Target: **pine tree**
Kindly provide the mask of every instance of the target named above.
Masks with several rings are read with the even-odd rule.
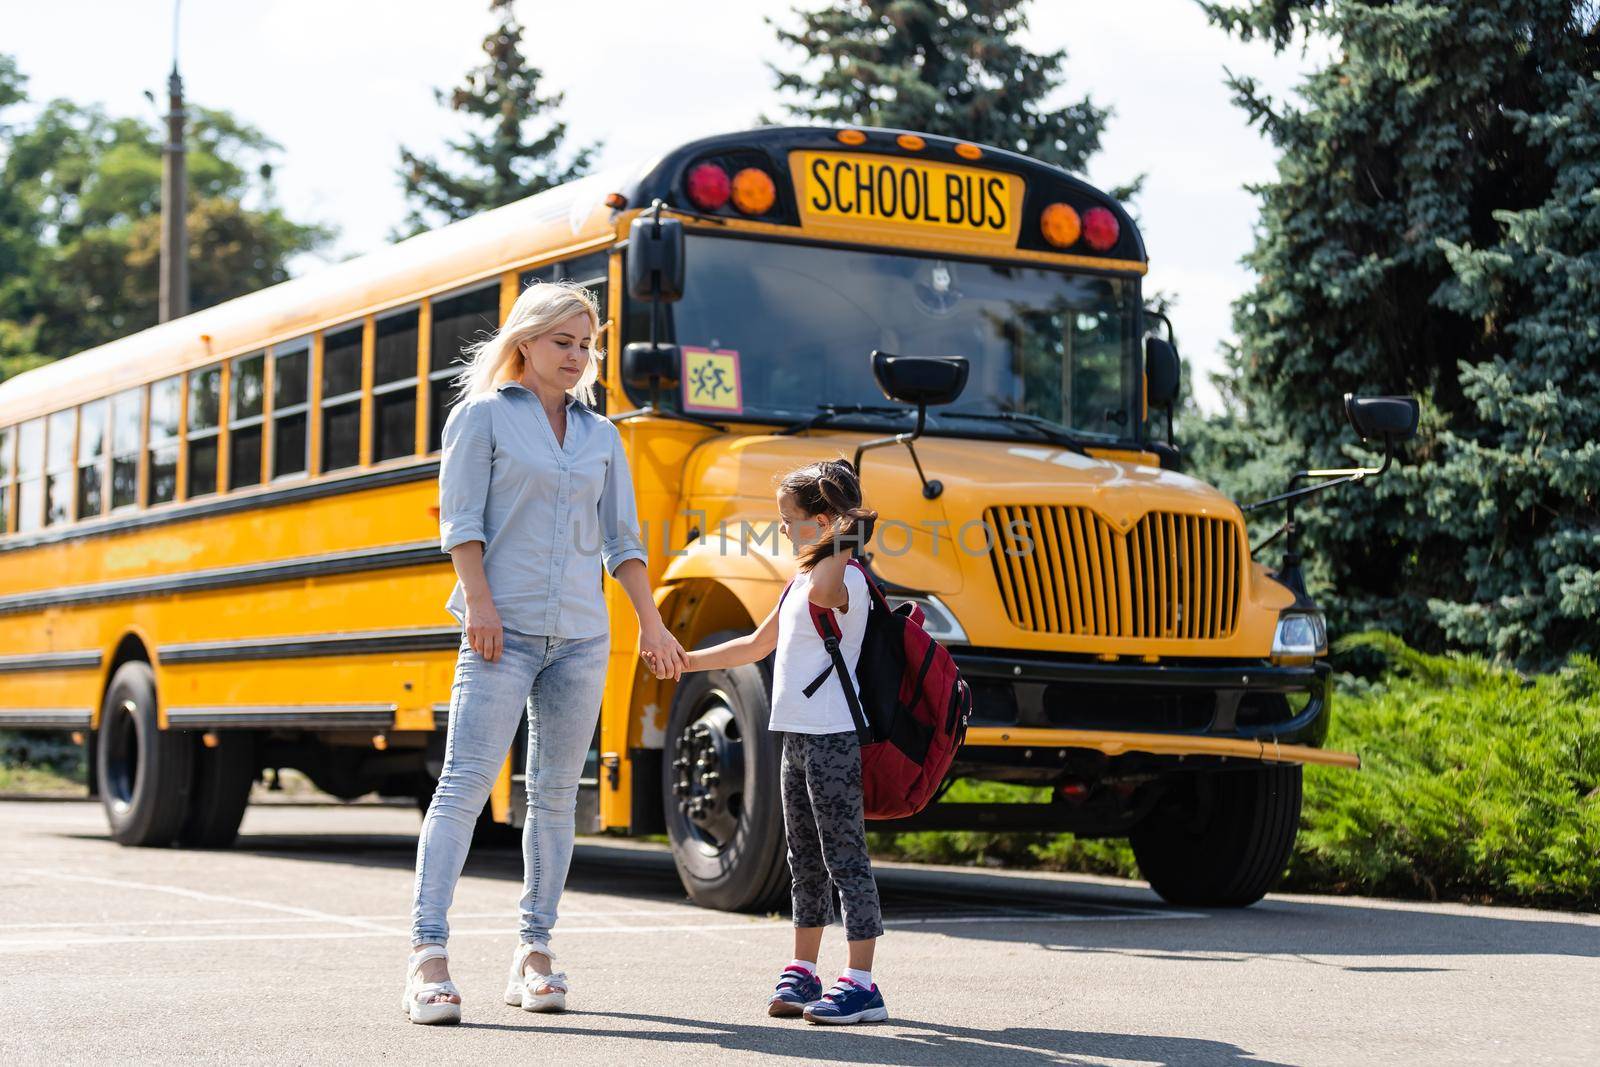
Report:
[[[587,174],[600,144],[577,149],[564,165],[554,159],[567,135],[567,123],[553,120],[541,131],[528,128],[533,121],[560,107],[565,94],[538,95],[543,72],[530,64],[522,49],[524,30],[514,13],[512,0],[490,0],[490,11],[499,21],[482,42],[487,61],[467,72],[462,84],[450,91],[435,90],[436,101],[485,128],[449,145],[467,164],[461,171],[401,146],[399,175],[411,206],[405,221],[406,236],[523,198]]]
[[[955,137],[1011,149],[1080,173],[1098,147],[1109,113],[1086,99],[1050,110],[1043,103],[1061,84],[1065,50],[1033,54],[1014,40],[1026,27],[1025,0],[849,0],[814,11],[794,10],[801,23],[796,31],[775,26],[780,42],[804,51],[807,61],[821,60],[821,72],[773,70],[778,88],[799,97],[787,106],[791,115],[812,121],[898,128]]]
[[[1394,0],[1386,5],[1341,0],[1269,0],[1255,4],[1207,6],[1212,20],[1245,38],[1263,36],[1281,51],[1305,34],[1332,39],[1337,57],[1306,80],[1294,107],[1266,98],[1249,78],[1232,79],[1238,101],[1281,151],[1276,180],[1262,186],[1258,240],[1247,260],[1260,280],[1235,306],[1237,402],[1206,460],[1211,475],[1245,496],[1270,488],[1239,475],[1250,435],[1285,445],[1315,467],[1375,458],[1342,424],[1342,393],[1416,393],[1424,402],[1423,430],[1396,472],[1302,511],[1315,588],[1341,628],[1376,626],[1399,631],[1415,644],[1462,646],[1533,666],[1600,647],[1600,374],[1596,357],[1600,302],[1600,141],[1594,73],[1600,63],[1595,4],[1578,0]]]

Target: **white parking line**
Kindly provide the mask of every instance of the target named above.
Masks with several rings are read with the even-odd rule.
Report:
[[[250,899],[212,894],[178,887],[63,873],[39,869],[22,869],[19,873],[48,878],[134,890],[165,893],[190,899],[280,912],[298,916],[302,919],[348,925],[386,935],[402,934],[406,931],[353,917],[341,916],[310,909]]]
[[[229,918],[201,919],[162,918],[146,921],[137,919],[47,922],[43,923],[0,923],[0,930],[25,930],[123,928],[151,925],[174,926],[222,926],[295,924],[322,921],[298,917],[257,917],[240,916]],[[599,911],[571,910],[562,908],[562,918],[609,918],[617,916],[666,918],[679,913],[668,909],[623,909]],[[406,925],[410,918],[406,916],[365,915],[336,917],[338,922],[364,921]],[[503,919],[511,909],[497,912],[469,913],[451,913],[451,920]]]
[[[964,915],[884,920],[885,927],[930,927],[972,924],[1055,924],[1085,922],[1150,921],[1204,918],[1202,913],[1167,911],[1138,911],[1130,909],[1118,914],[1076,915],[1049,913]],[[283,940],[285,935],[274,933],[252,934],[196,934],[107,936],[52,938],[0,938],[0,949],[51,948],[85,945],[216,942],[243,942],[265,940]],[[564,935],[594,935],[746,931],[765,928],[789,928],[785,920],[752,917],[742,922],[665,924],[661,925],[563,926],[560,932]],[[406,936],[406,931],[379,927],[374,924],[355,924],[375,927],[352,931],[293,933],[294,940],[332,940]],[[517,927],[507,926],[503,928],[452,930],[452,938],[467,936],[515,937]],[[323,921],[350,921],[330,916]]]

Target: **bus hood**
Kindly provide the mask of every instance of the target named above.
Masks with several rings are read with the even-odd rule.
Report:
[[[986,509],[1022,506],[1065,505],[1087,508],[1124,531],[1152,510],[1243,521],[1237,506],[1214,488],[1189,476],[1135,461],[1088,456],[1042,441],[925,437],[914,443],[925,475],[943,487],[938,497],[926,499],[907,448],[894,444],[863,453],[860,473],[866,505],[879,511],[879,529],[874,539],[873,568],[888,582],[941,594],[960,592],[966,556],[984,557]],[[822,458],[850,458],[860,442],[883,435],[839,432],[797,436],[739,436],[709,439],[696,448],[688,466],[689,505],[728,522],[770,520],[775,513],[773,498],[778,480],[790,470]]]

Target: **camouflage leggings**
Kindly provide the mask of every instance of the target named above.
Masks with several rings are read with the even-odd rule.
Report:
[[[816,735],[783,733],[781,792],[792,882],[793,922],[799,928],[831,925],[834,917],[832,886],[839,889],[848,941],[880,937],[883,932],[879,899],[865,843],[860,750],[855,732]]]

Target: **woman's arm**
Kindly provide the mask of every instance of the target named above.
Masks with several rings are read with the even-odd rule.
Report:
[[[773,652],[776,646],[778,629],[778,609],[776,605],[757,630],[751,633],[708,648],[686,652],[686,671],[719,669],[757,662]]]
[[[470,541],[453,546],[450,553],[455,570],[462,585],[466,601],[466,615],[464,627],[470,646],[488,661],[493,662],[497,660],[503,647],[503,630],[501,621],[491,595],[483,565],[484,542]]]
[[[612,424],[606,423],[605,427],[611,434],[611,452],[596,512],[602,535],[601,553],[603,566],[624,589],[638,617],[640,636],[640,654],[657,678],[678,678],[683,668],[684,650],[661,619],[650,588],[646,563],[647,553],[638,533],[639,526],[629,466],[620,435]]]
[[[443,429],[440,474],[440,520],[442,549],[450,554],[466,600],[464,628],[470,646],[488,661],[497,661],[503,648],[503,627],[488,586],[483,563],[486,541],[485,518],[493,450],[491,418],[487,409],[469,400],[452,409]]]
[[[638,617],[640,633],[640,653],[657,678],[679,678],[684,668],[686,654],[681,645],[666,627],[652,596],[644,562],[636,558],[628,558],[618,565],[613,575],[628,596]]]

